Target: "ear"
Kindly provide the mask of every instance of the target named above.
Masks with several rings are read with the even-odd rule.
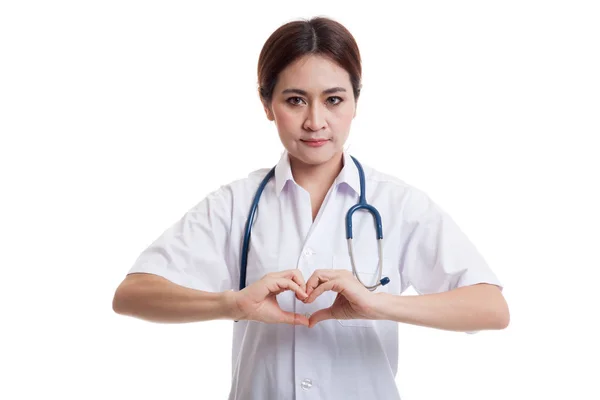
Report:
[[[263,102],[263,107],[268,120],[270,121],[274,121],[274,115],[270,107]]]

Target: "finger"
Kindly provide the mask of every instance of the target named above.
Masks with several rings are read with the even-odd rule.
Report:
[[[291,279],[295,282],[306,292],[306,283],[302,274],[298,269],[294,269],[296,270],[292,270],[292,274]]]
[[[321,282],[320,277],[323,270],[317,270],[313,272],[313,273],[307,281],[306,284],[306,290],[309,295]]]
[[[303,276],[299,269],[291,269],[279,272],[273,273],[272,276],[277,277],[281,277],[291,279],[295,282],[305,291],[306,291],[306,284]]]
[[[308,280],[306,284],[306,291],[309,296],[312,291],[316,288],[321,284],[335,278],[337,276],[337,272],[334,270],[316,270]]]
[[[300,325],[304,326],[309,327],[309,319],[304,315],[299,314],[291,312],[282,311],[282,323],[284,323],[294,325]]]
[[[267,280],[267,288],[271,294],[278,294],[286,290],[291,290],[295,292],[298,297],[304,300],[308,297],[307,293],[296,283],[290,279],[284,278],[275,278],[271,280]]]
[[[318,323],[322,321],[330,319],[334,319],[332,312],[331,307],[323,309],[322,309],[312,314],[309,320],[309,324],[308,327],[311,328],[315,326]]]
[[[334,279],[323,283],[318,286],[310,293],[308,297],[304,302],[308,304],[312,302],[319,296],[326,291],[333,291],[339,293],[344,290],[343,281],[342,279]]]
[[[306,292],[310,297],[310,295],[314,290],[317,287],[321,284],[327,281],[322,278],[313,275],[307,282],[306,287]]]

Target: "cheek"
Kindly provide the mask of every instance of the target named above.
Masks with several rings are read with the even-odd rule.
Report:
[[[274,107],[273,111],[277,125],[280,130],[284,135],[288,136],[299,129],[305,121],[306,118],[302,112],[295,112],[284,107]],[[354,107],[346,107],[327,114],[327,121],[330,127],[335,131],[347,131],[351,125],[354,115]]]
[[[352,122],[354,115],[354,108],[348,107],[347,109],[339,110],[339,112],[332,114],[332,118],[330,123],[340,130],[344,131],[348,129]]]
[[[280,109],[274,108],[273,110],[277,126],[281,134],[288,136],[293,132],[298,130],[298,128],[302,123],[302,118],[299,113],[295,113]]]
[[[298,124],[298,122],[300,119],[296,116],[292,114],[284,112],[279,112],[281,113],[277,114],[277,118],[278,124],[282,127],[289,128],[294,126]]]

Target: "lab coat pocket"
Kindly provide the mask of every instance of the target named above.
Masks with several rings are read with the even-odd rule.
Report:
[[[378,266],[379,260],[378,255],[371,256],[367,255],[359,255],[355,253],[354,257],[357,271],[360,277],[360,279],[365,285],[370,286],[375,285],[378,280]],[[352,272],[352,266],[349,254],[347,253],[338,253],[333,256],[333,269],[343,269]],[[374,327],[374,321],[366,319],[353,319],[351,320],[337,320],[341,325],[347,327]],[[382,286],[381,285],[371,293],[379,293],[388,292],[388,285]],[[383,269],[382,278],[386,276],[386,260],[384,257],[383,264]]]

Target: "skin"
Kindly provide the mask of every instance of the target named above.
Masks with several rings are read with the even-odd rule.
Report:
[[[329,189],[342,167],[343,146],[348,138],[352,121],[356,114],[356,104],[348,72],[330,60],[321,56],[312,55],[298,59],[282,71],[279,75],[270,104],[263,104],[267,118],[275,123],[282,143],[290,155],[290,164],[295,181],[314,197],[318,198]],[[306,140],[327,139],[327,143],[323,146],[316,148],[307,145]]]

